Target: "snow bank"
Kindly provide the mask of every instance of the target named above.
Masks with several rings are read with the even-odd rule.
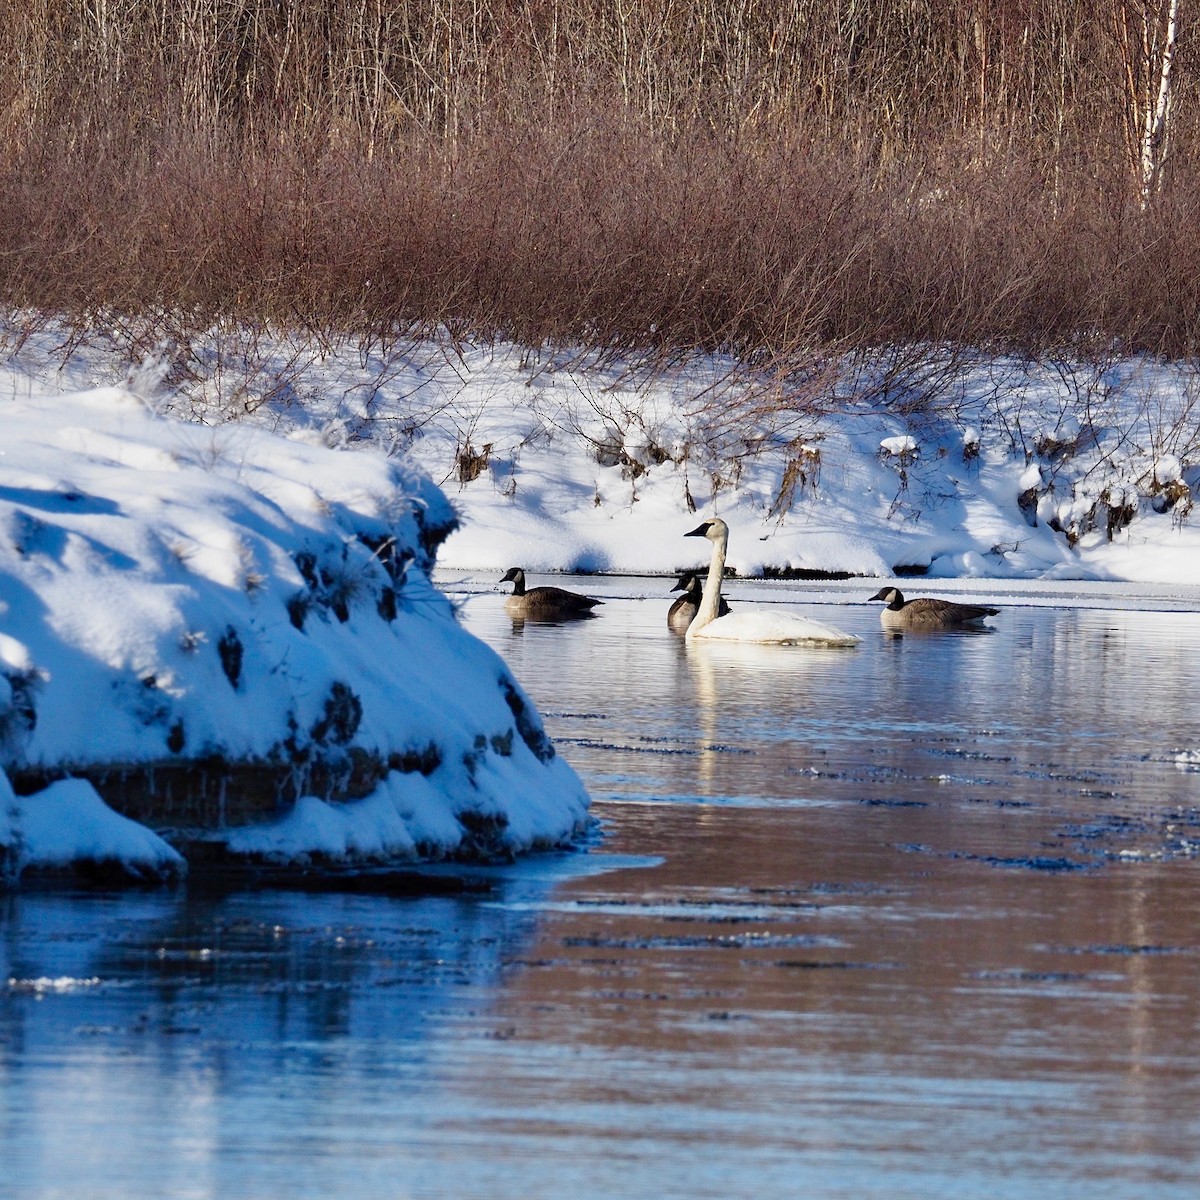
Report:
[[[772,573],[884,576],[908,573],[1012,579],[1102,579],[1200,585],[1200,524],[1190,518],[1200,464],[1196,433],[1196,385],[1191,369],[1131,359],[1094,378],[1066,367],[983,359],[966,365],[945,384],[946,396],[906,404],[904,396],[863,395],[858,377],[817,409],[808,397],[757,408],[747,387],[712,394],[718,361],[696,362],[647,384],[606,371],[556,370],[553,361],[534,364],[502,349],[469,353],[452,377],[423,378],[403,402],[439,416],[423,422],[410,456],[446,486],[463,519],[440,557],[441,566],[499,571],[517,563],[530,570],[665,574],[698,566],[681,537],[700,515],[719,515],[731,526],[729,565],[742,576]],[[468,416],[474,443],[490,445],[489,470],[468,481],[457,480],[451,468]],[[524,386],[536,369],[539,387]]]
[[[532,705],[499,656],[459,626],[451,606],[428,580],[436,551],[456,519],[441,491],[395,459],[331,449],[308,428],[282,437],[248,425],[212,427],[160,417],[124,387],[56,395],[31,389],[0,402],[0,763],[5,773],[0,837],[8,872],[85,858],[124,859],[134,871],[178,872],[180,859],[148,826],[177,846],[219,842],[232,852],[272,857],[380,858],[507,853],[569,840],[586,822],[586,794],[569,766],[556,757]]]
[[[701,515],[721,515],[731,527],[729,565],[739,573],[888,575],[913,569],[941,577],[975,575],[1003,579],[1103,579],[1200,585],[1200,527],[1190,517],[1200,467],[1196,422],[1198,387],[1193,367],[1140,359],[1041,363],[930,351],[847,363],[819,397],[803,389],[793,400],[779,380],[756,381],[721,357],[699,355],[651,374],[568,350],[536,353],[511,345],[428,341],[382,353],[349,341],[331,352],[295,338],[253,339],[254,361],[231,373],[251,339],[217,330],[190,345],[189,369],[207,357],[222,368],[182,391],[160,395],[157,405],[215,425],[193,429],[194,452],[201,457],[240,453],[245,431],[230,432],[229,417],[327,442],[371,444],[400,455],[445,488],[462,520],[438,555],[441,567],[501,572],[516,564],[534,572],[574,571],[666,575],[698,565],[682,536]],[[98,333],[63,367],[55,353],[66,334],[51,327],[22,338],[7,371],[12,390],[80,387],[125,377],[121,348]],[[137,372],[137,387],[153,393],[158,363]],[[230,549],[188,547],[218,568]]]

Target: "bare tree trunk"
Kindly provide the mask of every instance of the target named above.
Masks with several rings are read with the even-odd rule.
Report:
[[[1174,60],[1178,29],[1178,0],[1167,0],[1165,15],[1160,2],[1158,13],[1154,13],[1155,25],[1146,44],[1151,47],[1151,56],[1146,66],[1151,67],[1150,83],[1157,74],[1157,87],[1153,97],[1153,103],[1146,106],[1140,156],[1140,193],[1143,207],[1147,206],[1159,182],[1162,166],[1166,157],[1168,124],[1171,95],[1171,72]],[[1146,12],[1146,19],[1150,20],[1150,13]],[[1157,71],[1153,70],[1157,57]]]
[[[1114,9],[1116,30],[1124,80],[1127,137],[1130,163],[1143,209],[1147,207],[1158,189],[1167,150],[1172,93],[1172,75],[1178,35],[1178,0],[1119,0]]]

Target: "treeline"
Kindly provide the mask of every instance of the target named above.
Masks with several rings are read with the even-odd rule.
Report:
[[[1189,0],[992,0],[328,0],[9,0],[0,13],[0,302],[70,315],[157,310],[204,321],[219,315],[340,333],[395,334],[422,329],[672,352],[701,347],[771,357],[912,341],[946,341],[1028,351],[1102,343],[1174,354],[1192,353],[1200,327],[1197,49]]]
[[[419,130],[455,138],[484,116],[500,114],[525,124],[557,123],[559,107],[585,101],[615,104],[666,132],[698,122],[724,135],[819,129],[827,139],[865,145],[883,157],[906,157],[930,137],[975,134],[990,143],[1107,153],[1123,143],[1133,160],[1146,96],[1157,85],[1156,58],[1169,5],[1162,0],[799,0],[7,0],[2,21],[4,131],[18,141],[56,121],[98,131],[121,121],[155,128],[168,114],[198,132],[349,140],[390,146]],[[1183,39],[1176,106],[1191,111],[1195,96],[1194,51]]]

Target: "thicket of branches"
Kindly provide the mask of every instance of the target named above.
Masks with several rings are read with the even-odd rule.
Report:
[[[1098,343],[1188,355],[1200,335],[1200,253],[1197,64],[1188,0],[992,0],[352,0],[8,0],[0,23],[0,303],[86,320],[98,313],[166,312],[199,323],[219,316],[382,338],[429,329],[664,353],[719,347],[753,359],[929,340],[1025,350]]]

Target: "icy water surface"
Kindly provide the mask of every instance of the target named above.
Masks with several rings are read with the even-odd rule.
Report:
[[[264,892],[76,896],[36,893],[0,899],[0,1197],[29,1197],[666,1198],[1194,1197],[1200,1190],[1200,615],[1187,597],[1124,598],[1108,609],[1101,594],[1009,596],[991,634],[885,638],[874,607],[832,608],[828,600],[872,594],[876,586],[749,587],[863,635],[855,651],[686,646],[665,631],[668,580],[569,581],[606,597],[601,617],[575,625],[513,627],[489,581],[457,581],[467,625],[503,652],[546,716],[551,735],[588,784],[603,833],[592,850],[480,873],[480,893],[420,898]]]

